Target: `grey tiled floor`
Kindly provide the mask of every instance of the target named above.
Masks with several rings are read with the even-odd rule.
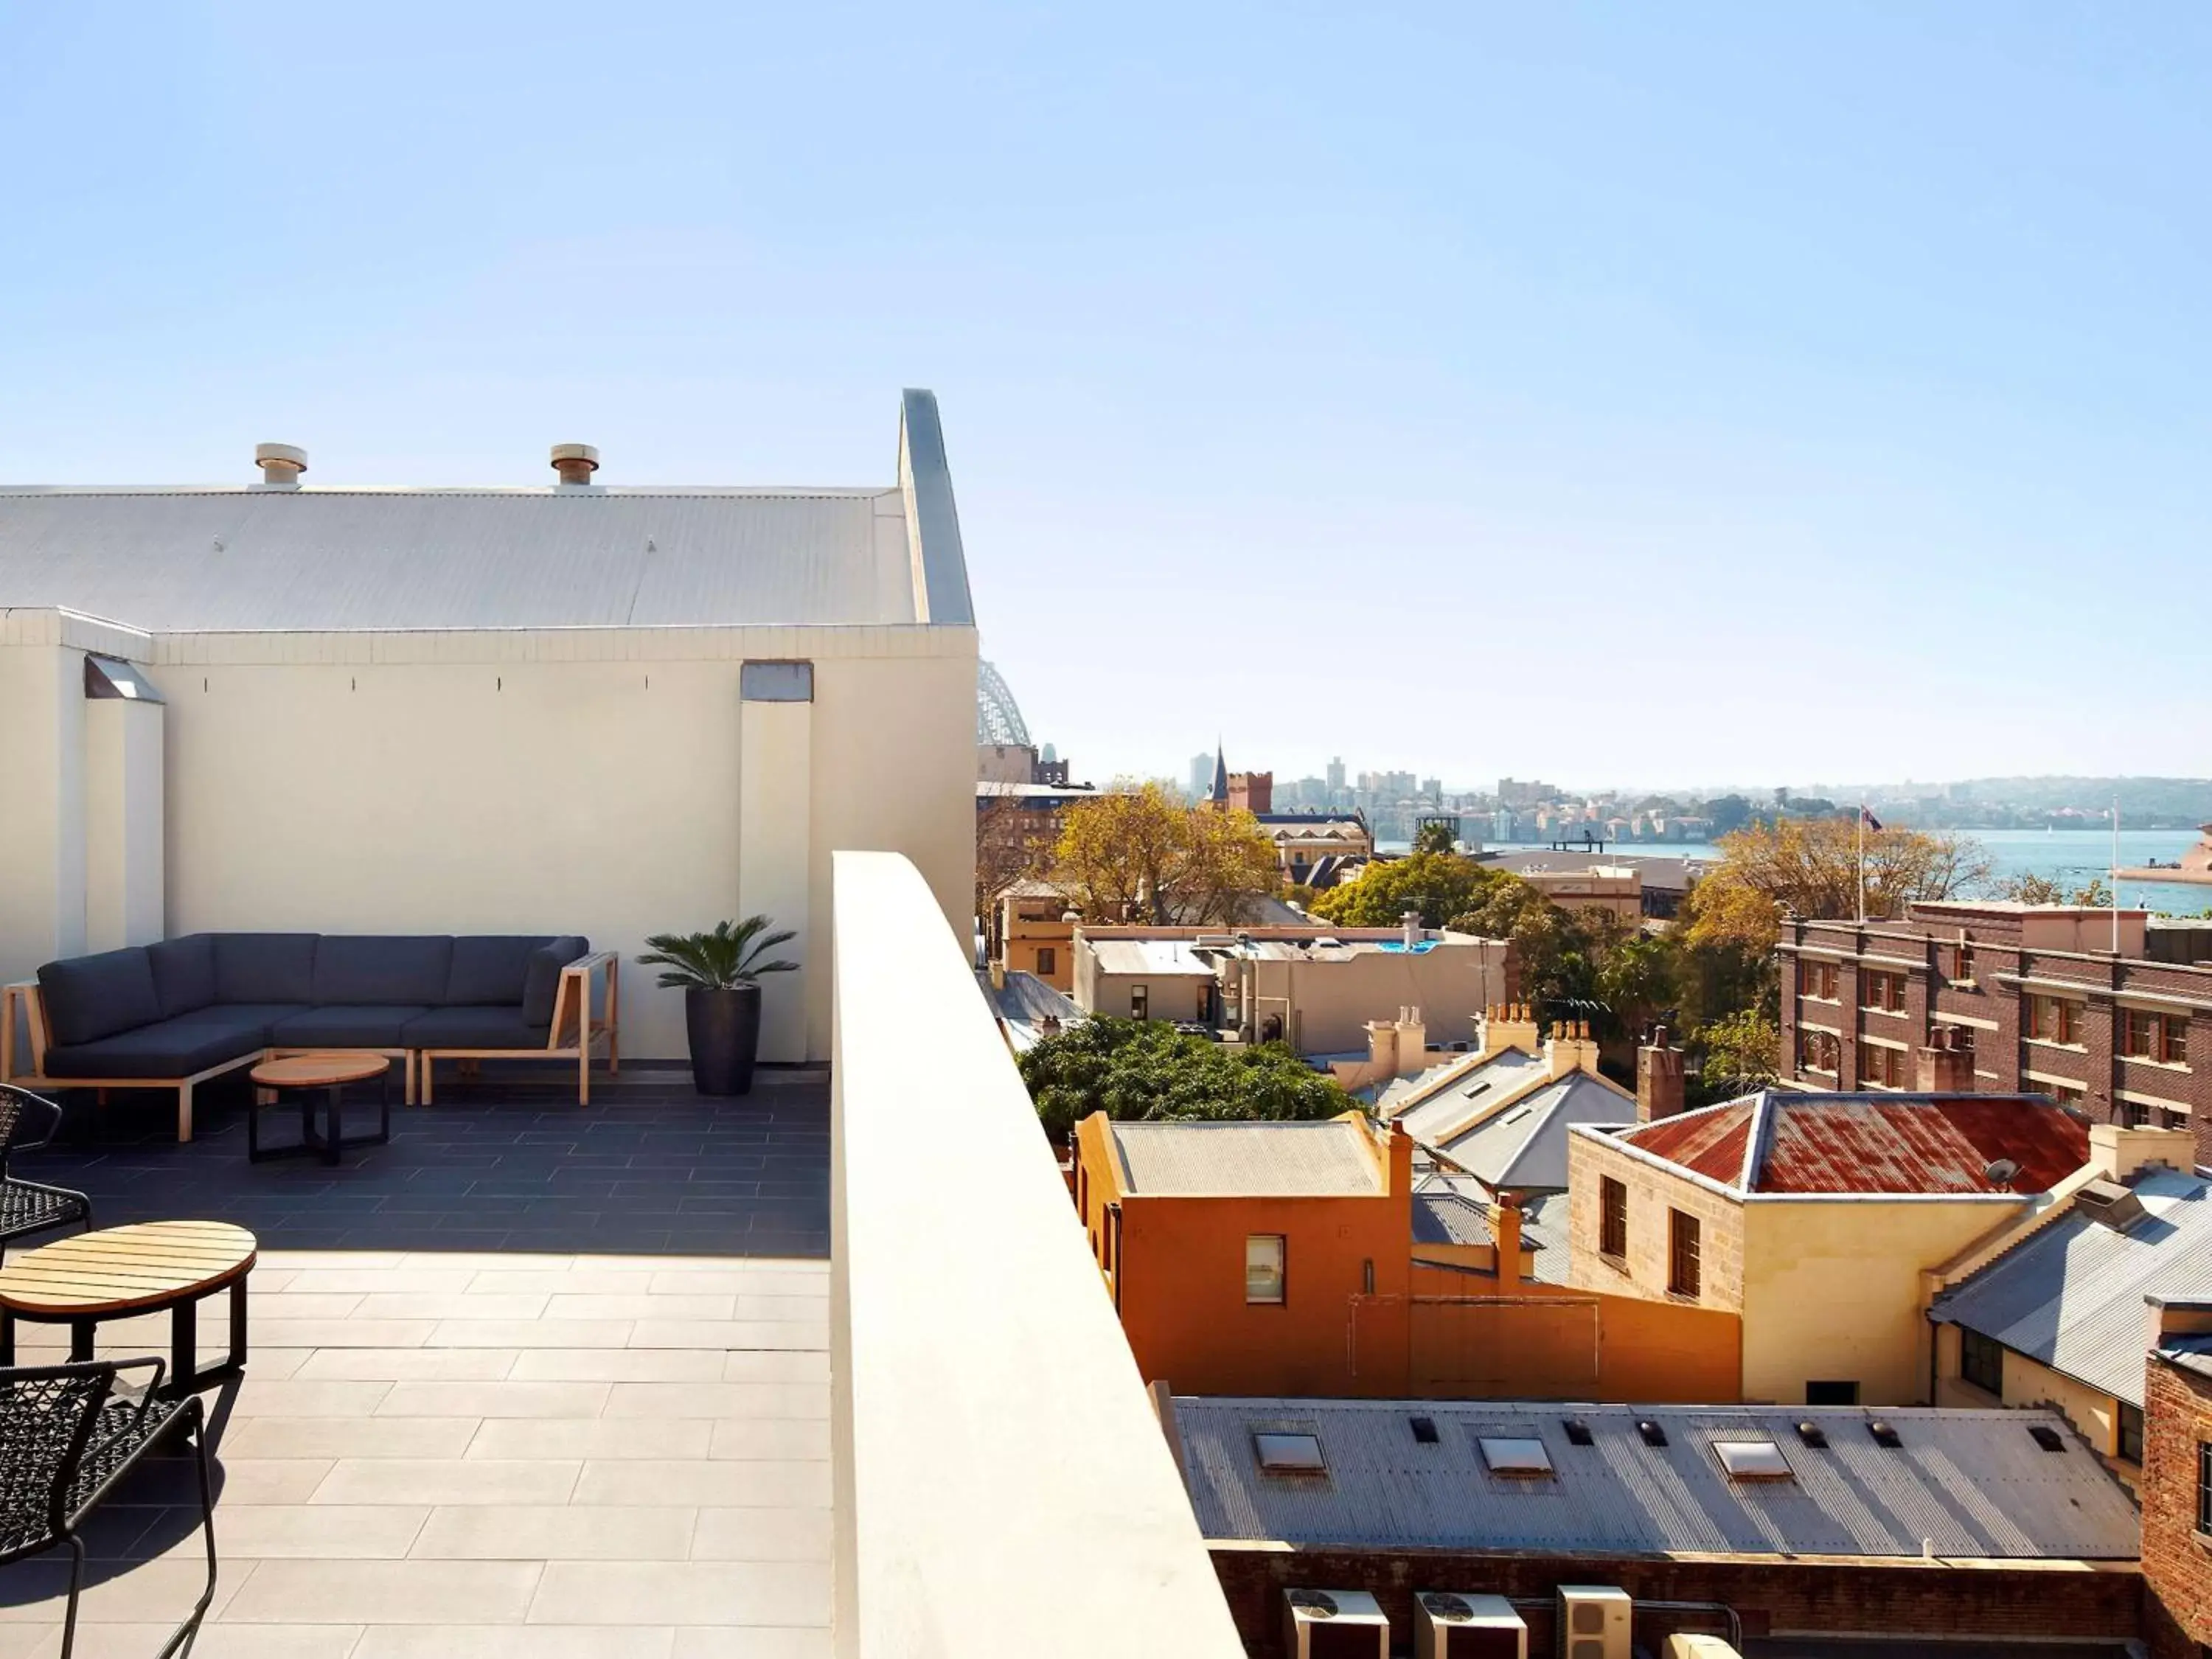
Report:
[[[192,1143],[174,1144],[173,1097],[117,1092],[104,1109],[72,1097],[63,1146],[22,1160],[19,1174],[88,1191],[101,1224],[180,1216],[231,1220],[253,1230],[268,1247],[704,1253],[827,1257],[829,1172],[828,1082],[820,1072],[761,1073],[750,1096],[722,1101],[696,1096],[685,1070],[628,1068],[614,1079],[594,1076],[592,1104],[578,1107],[571,1069],[488,1066],[473,1085],[441,1076],[435,1107],[393,1107],[391,1145],[349,1150],[337,1169],[308,1157],[247,1164],[242,1085],[204,1093]],[[348,1094],[347,1133],[374,1127],[374,1089]],[[273,1109],[264,1112],[264,1144],[296,1137],[297,1117]]]
[[[395,1145],[329,1170],[304,1159],[246,1167],[240,1127],[221,1116],[188,1148],[147,1138],[70,1148],[24,1170],[89,1187],[106,1223],[167,1215],[228,1215],[255,1228],[264,1250],[251,1282],[252,1352],[244,1380],[204,1396],[216,1417],[222,1570],[214,1611],[195,1652],[205,1659],[816,1659],[828,1653],[829,1540],[826,1085],[818,1076],[769,1079],[748,1102],[701,1103],[679,1073],[625,1075],[622,1089],[580,1113],[571,1096],[489,1082],[431,1110],[395,1111]],[[78,1650],[88,1659],[153,1652],[201,1583],[188,1464],[167,1459],[142,1471],[98,1516]],[[0,1569],[0,1659],[56,1651],[59,1565],[40,1559]],[[102,1327],[102,1353],[164,1352],[166,1323],[143,1320]],[[26,1361],[57,1357],[52,1327],[26,1329]]]

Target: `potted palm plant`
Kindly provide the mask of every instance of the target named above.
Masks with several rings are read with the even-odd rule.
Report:
[[[768,952],[795,938],[792,931],[772,931],[769,917],[756,915],[736,923],[724,920],[710,932],[648,936],[649,951],[636,958],[641,965],[661,967],[659,986],[684,990],[688,1041],[696,1088],[703,1096],[738,1096],[750,1091],[757,1049],[762,996],[760,975],[795,970],[799,964],[781,958],[768,959]]]

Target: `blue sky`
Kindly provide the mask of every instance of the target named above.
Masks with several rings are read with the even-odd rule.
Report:
[[[11,163],[0,255],[0,477],[24,483],[234,478],[264,438],[307,446],[315,482],[540,482],[550,441],[598,443],[609,483],[859,483],[888,477],[899,386],[940,395],[985,640],[1036,728],[1089,773],[1174,771],[1219,731],[1237,762],[1295,776],[1325,763],[1597,784],[2209,770],[2211,511],[2212,11],[2191,4],[1018,7],[48,7],[0,2],[0,143]]]

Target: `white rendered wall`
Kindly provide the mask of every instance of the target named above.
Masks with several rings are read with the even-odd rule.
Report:
[[[579,932],[623,956],[623,1053],[645,1059],[685,1054],[681,994],[659,990],[634,961],[647,933],[691,930],[740,913],[744,820],[739,666],[744,657],[813,659],[816,687],[805,776],[764,769],[750,811],[765,820],[810,822],[805,962],[828,963],[830,852],[841,847],[898,850],[915,861],[950,917],[972,907],[975,634],[968,629],[823,629],[441,635],[217,635],[167,640],[150,677],[167,700],[168,930],[278,928],[331,932]],[[828,1056],[830,994],[826,972],[803,975],[807,1058]]]
[[[0,976],[11,981],[29,976],[42,962],[85,950],[84,711],[82,652],[58,643],[0,641]]]
[[[149,702],[110,698],[88,701],[83,706],[86,865],[85,891],[86,949],[100,951],[157,941],[165,936],[164,744],[162,705]]]
[[[777,930],[790,929],[799,937],[771,953],[776,957],[801,963],[801,974],[771,974],[763,978],[762,1022],[758,1058],[769,1063],[797,1063],[808,1058],[804,971],[810,955],[811,816],[811,702],[745,701],[742,705],[740,748],[739,915],[766,915]]]

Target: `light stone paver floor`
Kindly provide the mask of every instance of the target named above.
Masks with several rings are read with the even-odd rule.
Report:
[[[245,1380],[203,1396],[217,1415],[219,1589],[195,1655],[212,1659],[813,1659],[829,1653],[830,1494],[826,1261],[768,1257],[560,1255],[265,1249],[252,1279],[252,1351]],[[151,1654],[197,1595],[204,1572],[189,1462],[166,1459],[103,1507],[94,1528],[77,1650],[86,1659]],[[0,1569],[0,1659],[57,1652],[64,1561],[46,1559]],[[167,1352],[166,1318],[103,1327],[102,1355]],[[23,1364],[61,1358],[58,1329],[25,1327]],[[203,1319],[205,1357],[214,1358],[224,1321]]]

